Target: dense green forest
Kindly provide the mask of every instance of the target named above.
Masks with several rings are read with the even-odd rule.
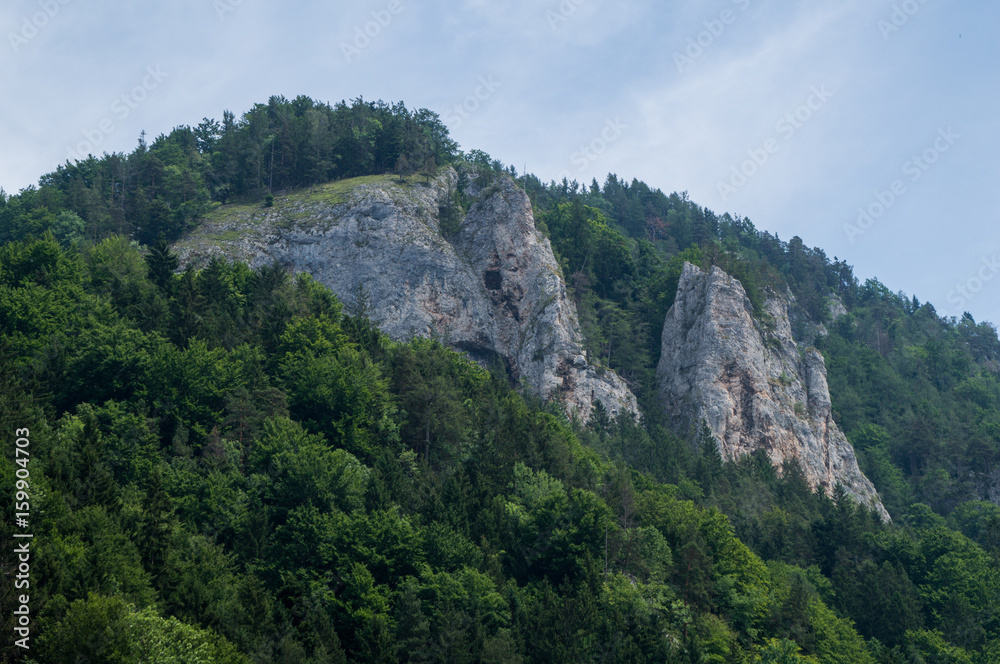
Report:
[[[0,215],[0,241],[16,239],[50,229],[60,240],[87,239],[94,241],[112,234],[124,235],[145,244],[152,244],[161,232],[171,241],[192,226],[213,202],[262,199],[267,193],[348,177],[381,173],[397,168],[409,174],[454,160],[457,148],[437,115],[427,110],[409,111],[404,105],[358,100],[333,106],[300,96],[291,102],[278,96],[255,106],[238,121],[231,112],[224,112],[222,123],[208,118],[195,127],[182,126],[148,144],[143,136],[132,154],[118,153],[67,164],[42,177],[37,188],[29,188],[9,200]]]
[[[0,465],[1,486],[15,487],[18,468],[30,470],[31,650],[13,647],[15,616],[3,612],[3,662],[514,662],[981,663],[1000,661],[1000,508],[987,500],[1000,456],[1000,341],[988,323],[940,318],[930,305],[854,277],[850,266],[794,239],[787,241],[637,181],[544,183],[477,152],[461,153],[434,113],[361,100],[333,105],[275,98],[243,115],[176,129],[133,151],[66,165],[15,196],[0,195],[0,415],[8,443]],[[332,178],[390,172],[432,172],[449,164],[479,179],[516,177],[532,198],[539,227],[549,236],[579,310],[591,357],[619,372],[638,393],[644,416],[613,419],[598,407],[589,422],[569,421],[557,406],[515,389],[501,366],[482,368],[430,339],[395,344],[308,276],[215,261],[202,271],[180,271],[168,245],[213,206],[230,201],[257,201]],[[678,435],[657,407],[653,382],[661,328],[684,261],[719,265],[741,280],[755,306],[772,290],[793,292],[803,314],[830,329],[817,343],[826,358],[836,418],[895,520],[888,525],[841,494],[814,494],[795,465],[775,470],[763,454],[725,463],[703,434]],[[13,546],[3,547],[0,604],[15,606]],[[14,429],[30,429],[30,463],[14,456]],[[8,507],[1,528],[6,543],[17,530]],[[830,298],[837,297],[849,313],[833,317]]]

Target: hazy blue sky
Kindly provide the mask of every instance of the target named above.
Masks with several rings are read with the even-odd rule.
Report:
[[[716,211],[743,215],[786,240],[795,234],[854,265],[860,278],[877,276],[888,286],[933,302],[943,316],[970,311],[978,318],[1000,322],[1000,158],[1000,3],[994,0],[841,0],[831,2],[782,0],[640,1],[585,0],[293,2],[254,0],[178,0],[156,3],[68,0],[9,0],[1,6],[0,186],[13,193],[77,153],[132,150],[142,129],[152,136],[232,109],[237,115],[272,95],[304,95],[331,102],[363,96],[439,111],[464,149],[478,148],[549,180],[568,176],[587,183],[613,172],[670,191],[688,191],[693,200]]]

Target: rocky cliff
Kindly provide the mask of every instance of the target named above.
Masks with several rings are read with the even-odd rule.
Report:
[[[662,338],[662,352],[657,371],[659,389],[664,405],[677,425],[686,429],[705,420],[724,457],[734,458],[763,448],[777,467],[788,459],[798,459],[811,485],[831,494],[838,481],[853,498],[877,509],[884,519],[890,519],[870,481],[860,472],[853,448],[833,420],[823,356],[814,348],[796,343],[789,320],[790,295],[770,295],[765,304],[770,320],[766,325],[754,318],[752,306],[741,284],[716,266],[707,271],[685,263],[674,304],[667,313]]]
[[[369,315],[393,339],[433,335],[481,362],[500,357],[513,377],[543,396],[562,400],[568,412],[575,411],[586,420],[596,398],[612,413],[637,409],[635,397],[617,374],[588,364],[574,304],[570,299],[549,242],[536,228],[529,198],[511,179],[502,176],[485,188],[471,187],[474,200],[454,234],[444,237],[438,213],[456,186],[457,175],[450,167],[428,183],[421,178],[368,177],[333,183],[276,199],[273,208],[225,205],[174,247],[183,264],[203,265],[213,254],[244,261],[255,267],[275,260],[293,270],[307,272],[332,289],[349,307],[361,297],[370,305]]]

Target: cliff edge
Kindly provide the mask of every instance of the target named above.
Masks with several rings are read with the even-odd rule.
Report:
[[[276,261],[294,271],[304,271],[332,289],[349,308],[361,297],[368,304],[368,315],[394,340],[433,335],[484,364],[499,356],[514,379],[523,382],[542,397],[561,400],[567,411],[588,419],[594,399],[600,400],[609,412],[638,411],[636,399],[622,379],[608,369],[597,368],[587,361],[577,315],[549,242],[536,228],[529,198],[510,178],[501,175],[489,186],[469,188],[473,203],[448,236],[442,231],[441,211],[449,205],[459,176],[448,167],[433,179],[376,176],[336,182],[275,199],[274,207],[226,206],[213,212],[204,223],[174,246],[182,265],[203,266],[213,255],[247,262],[253,267]]]
[[[790,296],[769,295],[765,305],[773,326],[766,326],[753,317],[753,308],[740,282],[715,266],[707,271],[685,262],[675,301],[666,316],[662,337],[662,355],[656,371],[660,396],[675,425],[688,428],[705,420],[724,457],[732,459],[763,448],[777,468],[788,459],[798,459],[810,484],[831,494],[838,482],[852,498],[877,510],[884,520],[890,519],[869,479],[860,471],[853,448],[833,420],[824,359],[816,349],[795,343],[789,319]]]

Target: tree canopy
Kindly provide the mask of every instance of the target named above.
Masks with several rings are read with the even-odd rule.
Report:
[[[0,200],[0,421],[31,430],[32,644],[22,661],[304,662],[817,662],[826,663],[993,662],[1000,652],[999,578],[1000,508],[988,500],[1000,451],[1000,347],[994,327],[971,318],[942,319],[929,304],[854,277],[850,266],[794,238],[785,243],[740,217],[718,216],[679,195],[609,176],[604,184],[543,183],[476,151],[461,155],[433,113],[362,101],[334,105],[274,98],[244,115],[177,129],[128,155],[105,155],[62,167],[20,194]],[[501,368],[485,369],[431,338],[394,343],[310,276],[216,259],[201,270],[180,269],[169,243],[212,205],[355,175],[406,171],[429,162],[456,165],[463,175],[443,227],[459,227],[468,178],[517,177],[532,199],[539,228],[549,236],[578,309],[591,359],[619,372],[637,391],[644,413],[613,418],[600,408],[587,423],[569,420],[556,405],[518,391]],[[803,317],[827,327],[816,342],[826,359],[835,415],[895,520],[889,525],[842,494],[814,493],[794,462],[776,470],[763,452],[726,463],[703,435],[674,432],[657,405],[654,379],[663,317],[673,300],[683,261],[721,267],[740,279],[758,310],[768,291],[793,292]],[[12,450],[0,456],[0,483],[14,487],[19,466]],[[3,614],[3,661],[15,662],[12,615]],[[0,601],[11,606],[15,590],[5,577]],[[15,565],[11,546],[0,552],[4,571]],[[0,525],[7,542],[16,528],[7,516]]]

